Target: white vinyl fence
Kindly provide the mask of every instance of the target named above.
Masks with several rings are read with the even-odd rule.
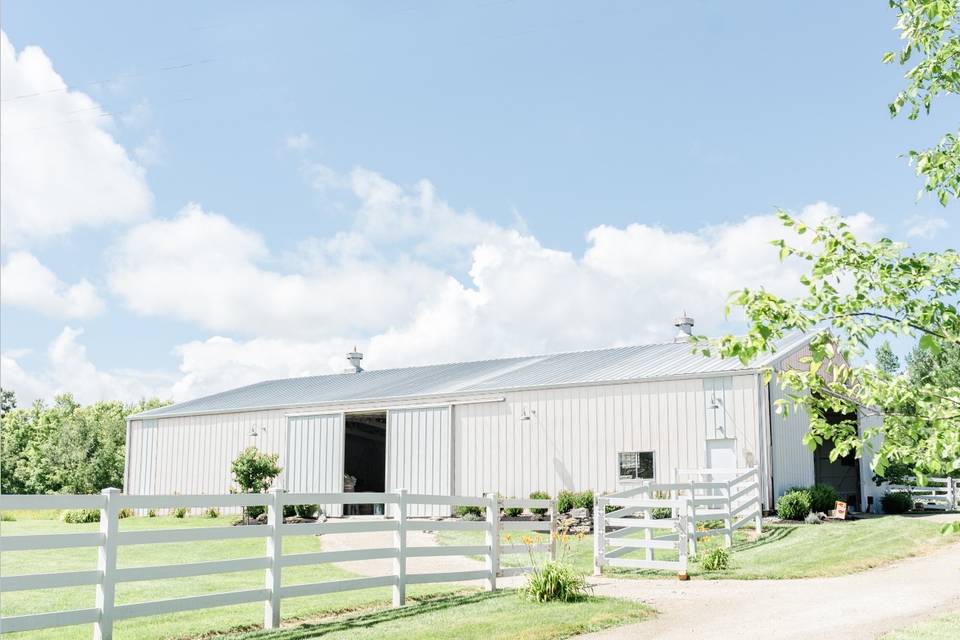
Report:
[[[494,494],[472,497],[409,494],[403,488],[394,493],[289,494],[277,489],[265,494],[194,495],[147,496],[122,494],[118,489],[106,489],[99,495],[0,495],[0,507],[4,510],[41,509],[100,509],[100,532],[59,534],[0,536],[0,552],[95,547],[99,550],[96,570],[0,576],[0,594],[14,591],[96,585],[96,606],[91,608],[0,617],[0,633],[6,633],[92,623],[96,640],[112,639],[113,621],[253,602],[264,602],[264,628],[276,628],[280,625],[282,599],[385,586],[393,587],[392,606],[404,605],[406,585],[483,580],[488,590],[495,590],[498,575],[514,575],[528,570],[529,566],[499,571],[500,554],[526,553],[527,548],[500,544],[501,530],[557,531],[555,500],[498,499]],[[192,563],[123,568],[117,568],[117,550],[119,546],[263,537],[266,551],[263,556]],[[118,583],[216,574],[260,569],[265,571],[264,588],[116,605],[113,591]],[[120,509],[240,507],[266,506],[269,521],[264,525],[118,531]],[[387,575],[283,586],[281,580],[284,567],[393,558],[392,572]],[[283,536],[370,532],[393,532],[393,543],[390,547],[290,554],[282,554]],[[290,504],[371,504],[383,503],[392,519],[348,519],[311,523],[282,523],[283,506]],[[407,557],[484,555],[486,566],[478,570],[407,574]],[[407,546],[407,531],[457,530],[485,532],[484,544],[457,546]],[[486,508],[485,521],[413,519],[406,516],[424,505],[465,505]],[[500,506],[549,509],[549,521],[500,521]],[[535,549],[555,553],[553,543]]]
[[[676,571],[680,576],[687,573],[689,555],[697,554],[697,539],[709,536],[723,535],[727,547],[732,546],[733,531],[753,522],[759,535],[761,528],[761,507],[759,481],[756,468],[721,470],[678,470],[677,475],[693,476],[691,481],[668,483],[645,482],[613,495],[599,497],[596,502],[594,520],[594,572],[599,575],[605,566]],[[723,528],[699,529],[696,523],[711,520],[722,520]],[[676,551],[677,559],[655,559],[656,550]],[[654,518],[654,509],[666,510],[670,511],[670,517]],[[644,550],[644,558],[622,557],[639,549]],[[607,514],[607,505],[617,508]]]
[[[892,492],[905,492],[912,496],[914,504],[922,504],[924,509],[935,510],[954,510],[960,507],[960,480],[947,477],[927,478],[927,486],[922,486],[914,484],[898,485],[890,485],[885,488]]]

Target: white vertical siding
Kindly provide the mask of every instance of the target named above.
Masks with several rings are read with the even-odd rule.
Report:
[[[763,453],[759,448],[759,414],[755,376],[747,375],[719,378],[602,385],[507,393],[503,402],[456,406],[454,413],[454,489],[457,494],[472,495],[498,491],[507,496],[525,496],[540,489],[555,495],[560,489],[592,489],[598,492],[616,491],[618,485],[617,453],[623,451],[654,451],[656,479],[669,482],[675,468],[698,467],[704,464],[707,437],[713,437],[713,414],[721,413],[726,435],[737,439],[738,465],[756,464]],[[715,413],[708,408],[710,397],[716,391],[723,407]],[[520,420],[525,411],[530,420]]]
[[[387,424],[387,491],[405,487],[410,493],[442,495],[452,495],[450,407],[430,407],[413,409],[393,409],[388,411]],[[433,516],[450,515],[449,507],[434,505],[413,505],[409,514],[416,516]]]
[[[776,413],[776,401],[780,399],[790,402],[790,398],[774,378],[769,384],[771,412],[772,471],[774,497],[779,498],[789,487],[813,485],[815,480],[813,454],[803,443],[802,438],[810,429],[809,415],[803,408],[795,409],[791,405],[787,416]],[[804,366],[799,359],[809,354],[809,347],[804,348],[778,362],[778,369],[798,369]]]
[[[325,492],[338,493],[343,491],[344,459],[344,422],[342,413],[289,417],[287,424],[284,478],[285,487],[288,492]],[[342,504],[321,504],[324,513],[334,516],[342,515]]]

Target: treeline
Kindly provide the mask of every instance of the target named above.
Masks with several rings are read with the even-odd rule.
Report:
[[[126,424],[125,420],[128,415],[169,404],[155,399],[128,405],[115,401],[81,405],[69,394],[58,396],[50,406],[39,400],[28,408],[17,408],[15,398],[10,391],[1,390],[0,410],[0,494],[33,493],[94,493],[108,487],[122,487],[124,467]]]

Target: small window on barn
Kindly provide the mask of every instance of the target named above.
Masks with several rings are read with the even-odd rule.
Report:
[[[621,480],[632,479],[654,479],[654,465],[653,452],[649,451],[642,451],[640,452],[619,452],[619,477]]]

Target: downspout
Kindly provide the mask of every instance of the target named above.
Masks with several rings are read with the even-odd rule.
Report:
[[[123,493],[127,493],[129,486],[130,460],[131,423],[131,419],[129,417],[125,418],[126,428],[125,430],[124,467],[123,487],[121,489]]]

